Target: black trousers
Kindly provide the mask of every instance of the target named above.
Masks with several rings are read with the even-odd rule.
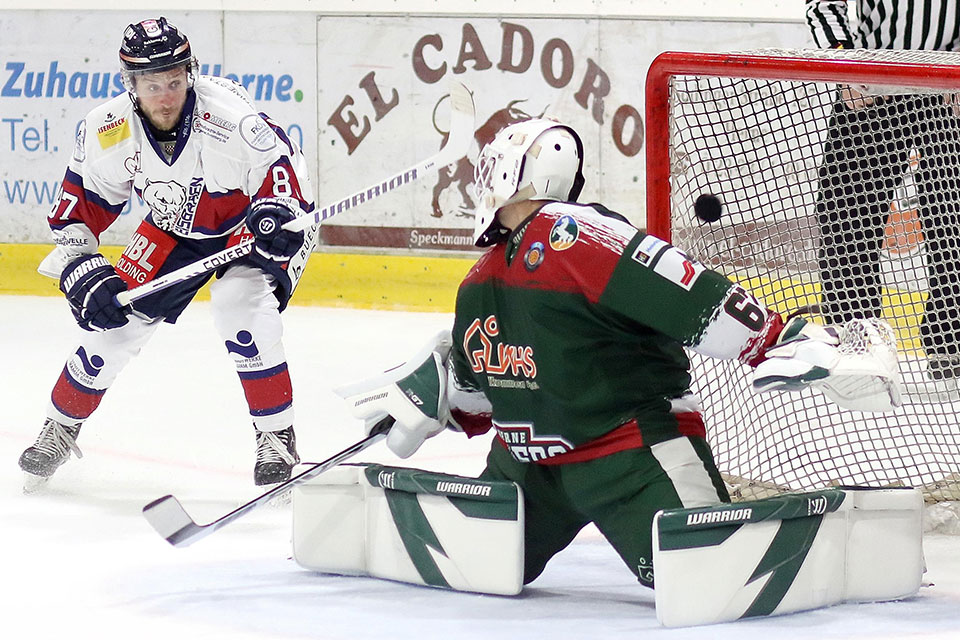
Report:
[[[924,349],[928,355],[960,355],[960,120],[942,95],[902,95],[879,98],[873,106],[852,111],[840,100],[834,106],[820,172],[817,211],[822,236],[818,256],[822,290],[821,307],[824,319],[832,325],[857,317],[879,317],[881,313],[881,276],[880,253],[885,225],[895,191],[909,166],[911,149],[919,151],[919,166],[914,174],[918,210],[927,256],[926,268],[929,291],[920,328]]]

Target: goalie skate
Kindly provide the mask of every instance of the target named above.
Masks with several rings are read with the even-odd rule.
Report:
[[[78,458],[82,458],[82,453],[76,443],[76,439],[82,425],[63,425],[51,419],[47,419],[35,442],[22,453],[19,459],[19,465],[24,472],[24,492],[31,493],[41,488],[62,464],[70,458],[71,453],[75,453]]]

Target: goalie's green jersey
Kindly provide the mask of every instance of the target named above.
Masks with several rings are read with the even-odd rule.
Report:
[[[696,398],[690,394],[689,362],[683,346],[720,358],[737,358],[752,364],[777,332],[781,320],[741,287],[695,261],[665,241],[643,233],[599,207],[549,202],[514,231],[509,238],[484,254],[462,282],[457,296],[453,356],[456,387],[469,393],[483,392],[492,407],[492,422],[500,438],[517,460],[547,463],[576,462],[685,435],[705,435]]]

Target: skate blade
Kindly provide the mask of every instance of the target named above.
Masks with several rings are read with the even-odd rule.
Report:
[[[272,498],[266,503],[270,508],[281,509],[289,507],[292,502],[292,494],[291,490],[287,490],[287,491],[280,493]],[[280,483],[272,485],[264,485],[263,487],[265,491],[269,490],[279,485]]]
[[[36,493],[44,489],[51,479],[51,476],[40,476],[25,472],[24,473],[23,493],[27,495]]]

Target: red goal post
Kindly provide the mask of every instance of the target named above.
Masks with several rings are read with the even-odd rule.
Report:
[[[804,309],[819,323],[844,314],[855,316],[873,308],[896,329],[907,402],[903,407],[884,415],[844,411],[812,393],[751,395],[748,370],[740,364],[716,362],[693,354],[694,391],[703,399],[710,438],[719,466],[736,493],[751,498],[773,491],[814,489],[837,484],[922,486],[928,502],[960,500],[960,386],[955,379],[933,379],[930,361],[944,362],[960,335],[960,312],[955,335],[924,319],[944,282],[954,283],[960,306],[960,231],[960,160],[960,99],[960,53],[862,50],[762,50],[739,53],[663,52],[651,65],[646,80],[646,231],[674,243],[695,258],[757,292],[766,304],[784,314]],[[719,198],[724,207],[719,221],[705,222],[694,215],[693,202],[707,192]],[[935,120],[933,144],[925,123]],[[941,265],[932,276],[930,259]]]

